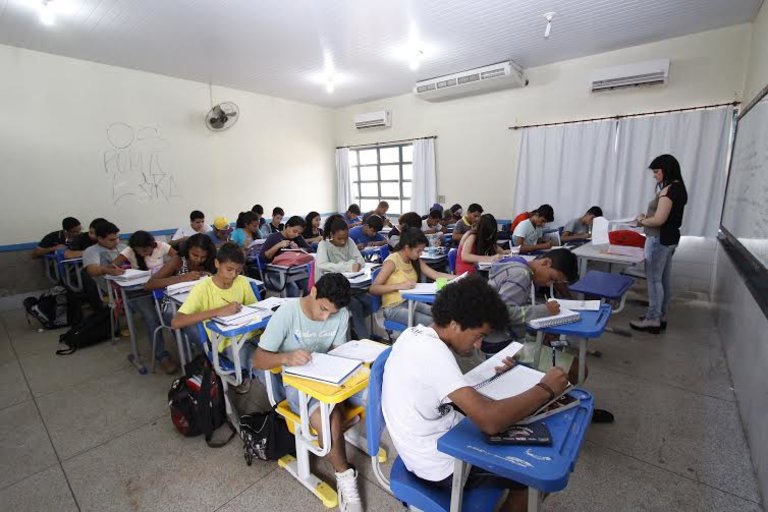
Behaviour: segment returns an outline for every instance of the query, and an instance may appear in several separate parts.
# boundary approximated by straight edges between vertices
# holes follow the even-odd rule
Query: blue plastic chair
[[[457,253],[458,249],[456,248],[451,248],[448,253],[447,256],[449,269],[452,274],[455,274],[456,263],[457,257]]]
[[[390,249],[389,245],[382,245],[384,246],[380,246],[379,253],[380,262],[383,264],[384,260],[388,257],[390,253]]]
[[[366,415],[366,435],[369,455],[373,454],[371,461],[374,474],[381,485],[407,506],[415,507],[425,512],[446,512],[450,509],[451,489],[440,489],[417,477],[408,470],[399,456],[395,458],[388,480],[382,472],[377,455],[379,450],[381,434],[386,426],[381,406],[383,379],[385,364],[391,352],[391,348],[383,352],[372,365],[369,381]],[[462,505],[462,511],[485,511],[492,510],[503,494],[504,488],[484,488],[465,489]]]
[[[402,332],[407,329],[407,325],[391,320],[384,318],[382,326],[392,341],[392,332]],[[373,294],[369,294],[372,313],[374,316],[381,308],[381,297]],[[371,278],[371,282],[375,281],[382,267],[380,267],[372,271]]]

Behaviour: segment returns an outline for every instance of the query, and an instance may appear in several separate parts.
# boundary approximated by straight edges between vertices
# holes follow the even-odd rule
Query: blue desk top
[[[486,441],[486,435],[467,417],[450,431],[439,439],[437,445],[438,450],[466,462],[512,480],[545,492],[556,492],[565,488],[570,474],[574,469],[587,428],[590,424],[594,405],[592,395],[583,389],[572,389],[569,394],[581,400],[579,406],[541,420],[549,429],[553,439],[552,446],[493,445]]]
[[[241,326],[226,328],[212,320],[206,322],[205,325],[209,330],[225,337],[231,337],[243,335],[258,329],[262,329],[266,327],[271,317],[271,316],[257,322],[251,323]]]
[[[615,300],[619,300],[629,289],[634,283],[634,279],[628,276],[612,273],[591,270],[587,272],[585,276],[569,287],[571,291],[600,297]]]
[[[406,300],[428,304],[432,304],[435,302],[436,294],[413,294],[405,292],[401,292],[401,295],[404,300]]]
[[[602,304],[599,311],[579,311],[581,319],[577,322],[541,329],[542,332],[558,335],[574,336],[591,339],[599,337],[604,331],[611,316],[612,310],[611,306],[607,304]]]

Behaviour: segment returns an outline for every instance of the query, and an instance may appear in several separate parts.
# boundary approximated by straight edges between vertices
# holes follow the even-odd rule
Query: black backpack
[[[295,455],[295,439],[288,429],[284,418],[275,411],[276,405],[269,410],[263,413],[248,414],[240,417],[240,436],[243,441],[244,457],[248,466],[252,464],[253,459],[258,459],[266,461],[277,460],[288,454]]]
[[[80,301],[75,293],[63,286],[55,286],[38,297],[29,297],[23,300],[23,304],[27,314],[28,324],[30,315],[39,321],[44,329],[56,329],[75,325],[82,320],[82,307]]]
[[[104,308],[95,311],[65,333],[60,335],[59,342],[68,348],[58,348],[55,354],[62,355],[68,355],[74,353],[77,349],[88,346],[93,345],[111,338],[111,318],[112,310],[108,308]]]
[[[205,355],[201,354],[185,366],[185,376],[174,380],[168,393],[168,397],[172,423],[177,430],[184,436],[191,437],[204,434],[206,442],[210,447],[217,448],[226,445],[234,436],[236,432],[234,427],[227,418],[222,385],[220,377],[214,372],[211,364]],[[222,442],[211,442],[213,432],[223,424],[227,425],[231,431],[229,437]]]

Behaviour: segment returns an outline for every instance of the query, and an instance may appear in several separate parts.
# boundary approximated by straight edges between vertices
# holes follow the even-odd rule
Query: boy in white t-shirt
[[[382,396],[383,414],[394,445],[408,470],[439,488],[451,488],[454,461],[452,457],[437,450],[437,440],[457,424],[464,417],[447,403],[452,402],[487,434],[495,434],[532,413],[567,388],[567,375],[558,367],[550,369],[538,384],[521,394],[501,400],[488,399],[468,385],[456,362],[454,353],[467,355],[480,346],[484,337],[494,329],[503,328],[507,320],[507,309],[497,294],[481,277],[471,276],[446,286],[438,295],[432,310],[434,322],[430,327],[419,325],[403,332],[394,345],[384,370]],[[501,510],[508,511],[527,510],[527,487],[475,467],[470,473],[465,488],[481,487],[487,485],[502,486],[511,490]],[[514,363],[509,357],[497,371],[502,372],[512,367]]]
[[[554,222],[554,212],[552,207],[548,204],[544,204],[530,214],[529,218],[519,223],[515,228],[513,234],[513,239],[514,245],[520,247],[520,254],[524,254],[541,250],[546,250],[552,248],[552,243],[548,241],[543,241],[543,227],[549,222]]]
[[[202,211],[195,210],[190,213],[190,225],[179,228],[174,234],[171,239],[172,246],[179,244],[188,238],[199,233],[205,234],[212,230],[210,226],[205,224],[205,216]]]

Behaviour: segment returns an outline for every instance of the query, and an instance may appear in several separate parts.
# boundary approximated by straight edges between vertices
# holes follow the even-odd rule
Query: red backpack
[[[635,231],[629,230],[617,230],[609,232],[609,244],[616,245],[629,246],[643,248],[646,240],[645,236]]]

